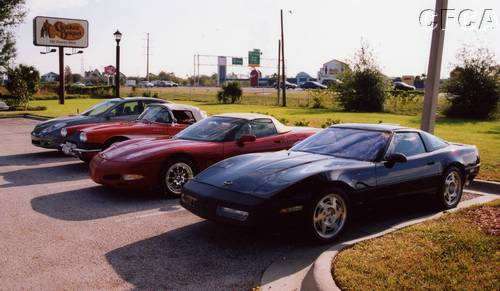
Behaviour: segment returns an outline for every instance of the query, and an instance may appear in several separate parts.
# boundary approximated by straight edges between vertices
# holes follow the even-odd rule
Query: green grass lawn
[[[272,115],[279,119],[285,118],[291,126],[295,121],[310,121],[310,126],[319,127],[328,119],[339,120],[344,123],[357,122],[376,123],[380,122],[400,124],[406,126],[419,128],[421,118],[417,116],[399,115],[387,113],[358,113],[340,112],[333,109],[316,109],[305,107],[281,107],[269,105],[235,104],[220,104],[209,101],[194,101],[177,101],[187,104],[191,104],[199,107],[211,114],[230,112],[247,112],[264,113]],[[437,120],[436,134],[446,140],[477,145],[481,154],[482,162],[480,178],[500,181],[500,121],[472,121],[441,118]],[[22,113],[30,113],[50,117],[56,117],[81,112],[93,105],[103,101],[103,99],[67,99],[65,105],[59,105],[56,100],[42,100],[29,102],[33,106],[46,106],[48,110],[28,112],[0,112],[0,116],[10,115]]]
[[[381,237],[359,243],[348,249],[341,251],[332,265],[332,272],[336,282],[342,290],[500,290],[500,236],[489,232],[494,225],[499,226],[493,220],[498,218],[500,199],[486,205],[466,209],[453,213],[446,214],[439,219],[412,226]]]

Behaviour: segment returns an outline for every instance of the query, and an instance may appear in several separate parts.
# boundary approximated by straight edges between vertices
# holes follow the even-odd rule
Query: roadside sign
[[[110,65],[105,67],[104,68],[104,74],[109,75],[115,75],[116,73],[116,68],[114,66]]]
[[[38,16],[33,19],[33,43],[37,46],[42,46],[82,48],[88,47],[88,21],[79,19],[70,19],[50,17]]]
[[[260,56],[261,54],[260,49],[254,49],[253,51],[249,51],[248,56],[249,62],[249,66],[254,67],[259,67],[260,65]]]
[[[232,65],[243,65],[243,58],[239,58],[239,57],[237,58],[233,57],[232,60]]]

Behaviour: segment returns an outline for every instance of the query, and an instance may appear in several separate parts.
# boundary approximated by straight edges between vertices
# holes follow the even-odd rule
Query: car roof
[[[229,117],[241,119],[251,120],[263,118],[267,118],[268,119],[272,117],[267,115],[255,113],[223,113],[221,114],[217,114],[213,116],[216,116]]]
[[[162,99],[150,97],[141,97],[137,96],[139,97],[130,97],[112,98],[108,100],[112,100],[121,101],[119,100],[128,101],[143,101],[147,100],[151,101],[155,101],[159,103],[170,103],[169,101]]]
[[[395,131],[403,129],[407,130],[411,128],[404,127],[398,124],[378,123],[379,124],[361,123],[346,123],[344,124],[338,124],[331,126],[333,127],[344,128],[359,129],[363,130],[388,131]]]
[[[285,125],[284,125],[275,118],[271,116],[263,114],[253,113],[225,113],[221,114],[217,114],[213,116],[226,117],[235,118],[239,119],[250,120],[260,119],[264,118],[269,119],[273,122],[278,133],[283,133],[288,132],[292,129],[291,128]]]

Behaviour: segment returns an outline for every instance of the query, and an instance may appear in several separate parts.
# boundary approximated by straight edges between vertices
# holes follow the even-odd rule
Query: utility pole
[[[150,78],[149,69],[149,54],[150,56],[149,49],[149,33],[147,33],[147,73],[146,78],[148,83],[150,81],[149,76]]]
[[[199,60],[200,55],[198,53],[197,58],[197,85],[199,88],[200,84],[200,58]]]
[[[64,47],[60,46],[59,49],[59,104],[61,104],[61,105],[65,103],[65,83],[64,64]]]
[[[445,29],[446,25],[447,5],[448,0],[436,0],[435,14],[435,19],[432,36],[429,61],[427,73],[427,77],[425,83],[425,92],[423,109],[421,123],[421,129],[430,133],[434,133],[436,111],[438,99],[440,80],[440,75],[444,42]]]
[[[281,53],[281,41],[279,38],[278,43],[278,60],[277,77],[277,103],[278,107],[280,103],[280,89],[281,91],[280,82],[280,71]]]
[[[196,86],[196,54],[194,54],[193,57],[193,86]]]
[[[282,90],[283,94],[283,106],[286,107],[286,83],[285,64],[284,44],[284,39],[283,20],[283,11],[281,8],[280,12],[281,18],[281,47],[282,69],[283,86]]]

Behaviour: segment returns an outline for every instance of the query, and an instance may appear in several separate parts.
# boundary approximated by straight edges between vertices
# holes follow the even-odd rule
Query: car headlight
[[[47,127],[40,132],[43,133],[49,133],[57,130],[62,128],[66,126],[67,124],[63,122],[60,122]]]
[[[64,128],[62,128],[60,134],[62,137],[66,137],[67,135],[67,130],[64,126]]]
[[[85,143],[87,140],[87,136],[85,132],[81,132],[79,137],[80,141]]]

